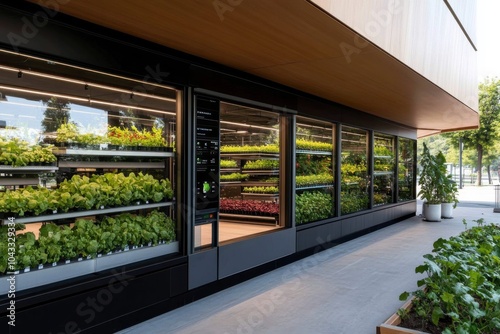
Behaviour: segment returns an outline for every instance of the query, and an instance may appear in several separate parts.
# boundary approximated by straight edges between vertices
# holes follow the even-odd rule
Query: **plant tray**
[[[48,265],[43,268],[15,274],[16,282],[16,291],[26,290],[35,287],[85,275],[139,261],[146,260],[151,258],[178,252],[178,241],[166,244],[162,244],[155,246],[146,246],[126,251],[117,252],[92,259],[83,259],[80,261],[75,260],[67,264],[62,262],[54,266]],[[9,291],[9,283],[5,277],[12,275],[0,276],[0,291],[4,292]]]

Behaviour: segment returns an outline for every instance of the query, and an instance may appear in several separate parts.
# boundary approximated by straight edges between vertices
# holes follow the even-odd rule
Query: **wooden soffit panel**
[[[69,1],[59,6],[63,13],[109,28],[241,70],[365,112],[379,116],[418,130],[420,135],[452,130],[478,127],[478,113],[384,51],[364,39],[349,28],[307,0],[150,0],[146,1],[132,0],[109,1],[87,0],[83,1]]]

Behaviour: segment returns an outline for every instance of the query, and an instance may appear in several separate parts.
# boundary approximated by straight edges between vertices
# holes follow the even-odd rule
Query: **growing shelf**
[[[259,187],[272,186],[276,186],[278,185],[278,181],[273,182],[259,181],[248,181],[242,183],[242,186],[255,187],[253,186]]]
[[[93,273],[134,262],[149,259],[155,257],[178,252],[179,247],[178,242],[174,242],[152,246],[144,246],[133,249],[120,251],[90,259],[73,260],[66,264],[61,262],[56,265],[47,265],[40,269],[34,269],[16,276],[16,290],[20,291],[35,287],[40,285],[53,283],[59,281]],[[9,282],[3,278],[0,282],[0,289],[8,292]]]
[[[59,168],[95,168],[118,169],[130,168],[149,169],[161,169],[165,168],[165,161],[157,162],[91,162],[69,161],[59,161]]]
[[[134,205],[121,207],[107,208],[95,210],[90,210],[70,212],[36,216],[28,217],[15,217],[15,222],[24,224],[40,222],[74,218],[90,216],[106,214],[123,212],[134,211],[144,209],[149,209],[172,206],[175,203],[171,202],[158,202],[160,203],[155,203]],[[9,222],[8,219],[3,219],[1,223],[5,224]]]
[[[256,224],[277,225],[278,223],[277,217],[271,216],[250,215],[240,214],[223,213],[219,213],[220,219],[226,222],[230,222],[247,223]]]
[[[279,170],[259,170],[243,169],[242,172],[246,174],[257,175],[277,175],[279,174]]]
[[[379,176],[392,175],[395,173],[392,171],[374,171],[374,176]]]
[[[304,190],[320,189],[327,188],[333,188],[334,186],[334,184],[330,184],[328,185],[315,185],[299,187],[296,188],[297,191]]]
[[[240,172],[241,169],[238,167],[235,167],[231,168],[221,168],[220,171],[222,173],[224,172],[229,173],[236,172]]]
[[[34,174],[42,172],[53,172],[58,170],[58,166],[26,166],[20,167],[4,166],[0,166],[0,173],[19,174]]]
[[[273,201],[279,198],[279,194],[271,194],[253,193],[243,193],[242,191],[241,195],[243,196],[243,199],[250,199],[267,200],[271,200]]]
[[[39,182],[39,178],[0,178],[0,186],[18,186],[39,185],[40,181]]]
[[[279,153],[260,153],[250,152],[248,153],[221,153],[220,156],[235,159],[254,160],[259,159],[269,159],[278,160],[279,158]]]
[[[321,151],[303,150],[296,150],[296,153],[299,154],[304,154],[321,155],[332,155],[332,152],[330,151]]]
[[[144,151],[139,151],[117,150],[97,150],[75,149],[61,149],[61,148],[53,151],[54,155],[58,156],[63,155],[91,156],[112,156],[135,157],[156,157],[161,158],[174,157],[175,153],[173,152],[166,152]]]

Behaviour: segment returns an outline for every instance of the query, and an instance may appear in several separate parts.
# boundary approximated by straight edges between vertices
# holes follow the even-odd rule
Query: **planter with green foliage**
[[[500,279],[498,273],[500,242],[500,227],[494,224],[484,225],[483,219],[477,219],[478,226],[469,229],[457,236],[446,239],[439,238],[434,244],[433,254],[424,255],[424,263],[415,268],[416,273],[427,273],[426,277],[417,282],[418,289],[410,293],[405,292],[399,297],[404,300],[413,295],[411,310],[400,310],[401,326],[431,333],[465,333],[469,334],[492,333],[500,333]]]
[[[441,217],[441,205],[443,194],[445,191],[445,185],[447,181],[447,174],[444,157],[440,151],[436,156],[431,154],[424,142],[423,151],[420,162],[421,168],[419,182],[420,190],[418,194],[424,201],[425,208],[423,210],[425,218],[430,221],[439,221]]]

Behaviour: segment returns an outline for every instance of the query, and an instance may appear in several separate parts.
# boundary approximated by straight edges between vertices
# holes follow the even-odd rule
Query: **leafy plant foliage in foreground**
[[[483,219],[478,219],[478,226],[465,231],[458,236],[447,239],[438,239],[434,244],[433,254],[424,255],[425,262],[414,270],[418,273],[427,273],[427,277],[418,281],[417,285],[422,288],[411,293],[405,292],[400,296],[400,300],[406,300],[410,295],[414,296],[412,311],[408,313],[401,311],[399,313],[403,320],[402,327],[411,316],[419,320],[419,329],[427,332],[448,334],[455,333],[465,334],[500,333],[500,274],[498,269],[500,265],[500,227],[496,225],[483,225]]]

